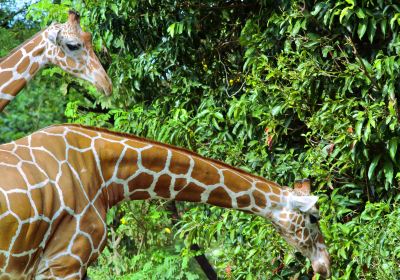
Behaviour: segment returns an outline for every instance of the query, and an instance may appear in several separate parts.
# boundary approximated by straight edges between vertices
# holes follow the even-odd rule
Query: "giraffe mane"
[[[282,186],[274,182],[257,175],[250,174],[242,169],[232,166],[221,161],[205,157],[185,148],[171,145],[154,140],[141,137],[127,133],[113,131],[109,129],[100,127],[95,127],[83,125],[81,124],[67,123],[65,124],[58,124],[47,127],[47,128],[63,126],[67,126],[81,128],[109,134],[135,140],[146,142],[168,148],[171,148],[188,154],[192,156],[196,156],[206,161],[209,161],[235,171],[243,175],[252,177],[257,179],[263,182],[265,182],[276,187],[290,191],[294,190],[285,186]],[[45,130],[46,128],[41,129]]]

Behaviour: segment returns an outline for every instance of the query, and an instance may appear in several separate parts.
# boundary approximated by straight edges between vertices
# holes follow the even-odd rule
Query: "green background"
[[[3,1],[0,16],[0,57],[5,55],[24,40],[53,21],[65,22],[68,9],[73,8],[81,13],[82,28],[93,33],[95,49],[113,81],[114,93],[109,99],[101,95],[90,85],[72,78],[56,68],[44,69],[0,116],[0,142],[7,142],[54,123],[72,122],[105,127],[142,136],[193,150],[205,156],[220,160],[290,187],[295,179],[308,178],[312,180],[313,192],[320,196],[321,226],[331,253],[333,279],[400,279],[400,224],[398,204],[400,165],[397,149],[400,140],[398,100],[400,85],[400,6],[397,1],[369,0],[309,1],[247,0],[239,1],[117,0],[55,1],[43,0],[29,6],[16,8],[15,1]],[[178,203],[179,221],[175,224],[165,202],[140,202],[125,203],[109,212],[108,222],[110,226],[108,245],[99,260],[88,270],[91,279],[206,279],[194,261],[190,245],[198,243],[222,279],[312,279],[312,269],[309,261],[294,252],[275,232],[270,224],[261,218],[235,211],[187,203]]]

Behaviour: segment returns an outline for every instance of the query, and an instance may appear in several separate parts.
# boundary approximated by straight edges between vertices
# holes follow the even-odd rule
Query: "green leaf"
[[[385,69],[388,73],[389,75],[393,75],[395,67],[394,68],[395,60],[394,56],[389,56],[391,57],[387,57],[384,59],[385,65]]]
[[[387,24],[387,19],[382,19],[380,22],[380,27],[382,32],[384,36],[386,36]]]
[[[361,120],[357,122],[355,127],[355,131],[356,135],[358,138],[359,140],[361,137],[363,125],[363,120]]]
[[[175,29],[176,23],[172,23],[168,28],[167,31],[172,38],[173,38],[175,33]]]
[[[327,5],[324,3],[320,3],[322,2],[318,3],[319,4],[315,5],[314,10],[310,13],[314,16],[315,16],[320,12],[323,7],[323,6]]]
[[[281,110],[281,106],[279,105],[275,106],[274,106],[271,111],[272,116],[275,116],[279,114]]]
[[[347,7],[345,8],[344,8],[340,14],[339,18],[339,22],[342,23],[343,18],[347,16],[350,17],[353,12],[353,10],[352,12],[353,7]]]
[[[368,170],[368,179],[372,180],[371,179],[374,173],[374,171],[381,157],[381,154],[379,154],[375,156]]]
[[[326,58],[329,52],[335,49],[331,46],[327,45],[328,46],[324,46],[324,48],[322,50],[322,54],[324,58]]]
[[[391,160],[390,159],[386,159],[384,163],[384,172],[386,180],[391,184],[393,179],[394,173],[393,164]]]
[[[139,91],[140,89],[140,82],[138,80],[134,80],[134,85],[135,89]]]
[[[291,32],[291,35],[294,36],[298,33],[301,27],[301,21],[299,20],[297,20]]]
[[[118,6],[114,3],[112,4],[111,5],[111,9],[117,16],[118,14],[118,10],[119,12]]]
[[[214,118],[213,117],[212,122],[214,126],[217,130],[221,130],[221,128],[218,123],[216,119]]]
[[[249,258],[253,257],[253,255],[258,251],[255,249],[251,249],[247,254],[246,259],[251,259]]]
[[[361,19],[365,18],[366,16],[362,8],[358,8],[356,12],[357,17]]]
[[[371,43],[372,43],[376,32],[376,21],[373,17],[369,22],[368,34],[368,38]]]
[[[390,22],[390,26],[392,30],[395,28],[395,23],[398,22],[399,16],[400,18],[400,13],[396,13],[391,19]]]
[[[362,138],[365,144],[366,143],[367,143],[370,138],[371,132],[371,124],[369,120],[364,128],[363,136]]]
[[[391,139],[390,139],[388,144],[389,146],[389,150],[391,159],[395,162],[396,160],[396,155],[398,144],[398,138],[393,138]]]
[[[357,30],[359,38],[360,38],[361,40],[364,35],[367,29],[367,24],[364,22],[362,22],[358,24],[358,32]]]
[[[219,112],[215,112],[214,115],[217,119],[221,120],[225,120],[224,119],[223,115]]]

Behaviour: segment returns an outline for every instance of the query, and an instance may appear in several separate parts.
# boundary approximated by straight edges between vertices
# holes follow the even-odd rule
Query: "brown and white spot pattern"
[[[91,36],[88,32],[83,32],[79,23],[79,17],[75,12],[70,12],[68,21],[63,24],[54,23],[46,29],[38,33],[29,40],[14,50],[6,57],[0,60],[0,112],[6,107],[25,86],[33,76],[37,73],[39,69],[48,64],[56,65],[72,75],[90,82],[106,94],[110,94],[112,90],[112,85],[110,80],[94,52],[91,43]]]
[[[283,236],[313,262],[314,269],[320,272],[329,271],[329,257],[318,224],[310,223],[308,215],[316,201],[314,196],[299,195],[291,189],[283,188],[272,182],[219,162],[202,157],[190,151],[132,136],[99,129],[74,125],[61,125],[47,128],[14,142],[0,146],[0,279],[80,279],[85,275],[88,265],[96,259],[104,247],[106,239],[106,226],[105,219],[107,210],[123,200],[150,199],[171,199],[204,203],[251,212],[269,219]]]

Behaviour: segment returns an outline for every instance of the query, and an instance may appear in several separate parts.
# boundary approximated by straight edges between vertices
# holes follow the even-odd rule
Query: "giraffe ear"
[[[307,212],[315,205],[318,200],[318,196],[306,195],[307,196],[292,195],[290,198],[290,202],[293,209],[296,209],[301,211],[302,212]]]
[[[54,28],[50,30],[49,29],[48,38],[53,44],[58,45],[59,45],[60,39],[60,32],[61,30],[57,28]]]

